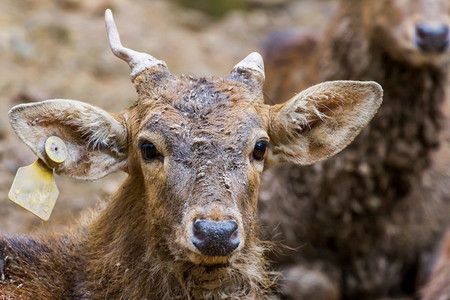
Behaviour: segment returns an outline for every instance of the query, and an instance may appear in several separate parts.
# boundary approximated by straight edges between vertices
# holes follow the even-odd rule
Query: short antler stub
[[[244,59],[234,66],[230,77],[233,79],[244,83],[252,89],[262,91],[262,87],[265,79],[264,64],[262,56],[258,52],[254,52],[245,57]]]
[[[248,69],[260,73],[263,79],[265,78],[264,65],[263,59],[261,55],[257,52],[253,52],[246,57],[233,68],[233,70],[242,68],[243,69]]]

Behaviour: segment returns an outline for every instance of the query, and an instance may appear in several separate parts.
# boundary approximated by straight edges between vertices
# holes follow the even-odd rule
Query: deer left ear
[[[101,109],[79,101],[59,99],[15,106],[8,112],[9,120],[14,130],[24,143],[30,147],[36,155],[58,174],[86,180],[96,180],[108,174],[126,167],[127,149],[127,132],[125,122],[119,116],[111,114]],[[45,141],[51,136],[57,136],[65,142],[67,149],[67,158],[60,164],[55,164],[47,155],[45,149]]]
[[[268,164],[280,162],[289,162],[306,165],[328,158],[336,154],[347,146],[369,122],[377,111],[382,101],[382,89],[380,85],[374,82],[340,81],[333,81],[319,84],[305,90],[283,104],[275,105],[270,108],[270,117],[269,134],[272,146],[271,153],[268,158]]]

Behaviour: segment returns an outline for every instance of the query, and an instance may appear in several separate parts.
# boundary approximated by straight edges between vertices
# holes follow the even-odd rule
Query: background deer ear
[[[119,117],[93,106],[78,101],[57,99],[37,103],[17,105],[8,112],[10,122],[17,135],[21,138],[23,142],[31,148],[37,156],[43,160],[50,168],[54,168],[55,173],[81,179],[95,180],[115,171],[125,168],[127,155],[127,131],[124,122],[120,121]],[[49,136],[57,136],[65,142],[68,154],[66,160],[60,164],[56,164],[48,158],[45,149],[45,142]]]
[[[307,89],[295,96],[285,103],[270,107],[271,121],[269,131],[272,147],[268,163],[289,162],[306,165],[331,157],[346,147],[368,123],[377,111],[382,101],[382,89],[380,85],[374,82],[340,81],[333,81],[319,84]]]

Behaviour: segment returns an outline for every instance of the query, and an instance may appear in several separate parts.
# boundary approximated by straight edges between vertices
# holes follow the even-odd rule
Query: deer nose
[[[237,223],[234,220],[222,221],[196,220],[193,225],[193,236],[192,241],[194,245],[203,255],[210,256],[226,256],[231,254],[239,245],[240,241]]]
[[[421,23],[416,26],[416,43],[419,48],[423,51],[429,53],[442,53],[447,49],[449,41],[449,29],[447,25],[442,25],[434,26],[425,23]]]

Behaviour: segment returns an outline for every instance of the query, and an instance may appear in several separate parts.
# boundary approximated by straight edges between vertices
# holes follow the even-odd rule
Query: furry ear
[[[270,108],[271,117],[269,131],[272,147],[268,163],[289,162],[306,165],[331,157],[346,147],[368,123],[377,111],[382,101],[382,89],[380,85],[374,82],[340,81],[332,81],[319,84],[305,90],[283,104],[276,105]]]
[[[13,107],[8,113],[10,122],[17,135],[21,138],[23,142],[31,148],[37,156],[43,160],[50,168],[54,168],[55,173],[80,179],[95,180],[126,167],[127,149],[127,132],[125,124],[116,115],[110,114],[103,110],[85,103],[77,101],[56,99],[37,103],[24,104]],[[49,159],[45,151],[45,142],[49,136],[57,136],[65,142],[68,154],[66,160],[60,164],[56,164]]]

